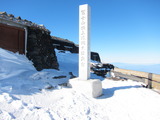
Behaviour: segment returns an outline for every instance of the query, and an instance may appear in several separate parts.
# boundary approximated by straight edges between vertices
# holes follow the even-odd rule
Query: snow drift
[[[103,95],[95,99],[87,96],[75,91],[71,88],[67,88],[65,85],[71,76],[67,73],[72,71],[75,76],[79,75],[78,74],[78,55],[69,53],[60,53],[57,49],[56,52],[57,56],[60,66],[60,71],[55,70],[51,69],[40,71],[36,71],[32,64],[25,56],[10,52],[3,49],[0,49],[0,110],[0,120],[65,120],[160,120],[160,116],[159,112],[160,108],[160,94],[148,89],[142,87],[140,82],[136,82],[131,80],[125,81],[115,81],[107,79],[102,79]],[[93,78],[98,76],[92,76]]]

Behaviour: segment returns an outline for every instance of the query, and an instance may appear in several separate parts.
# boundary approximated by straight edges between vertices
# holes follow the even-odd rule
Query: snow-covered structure
[[[14,52],[18,52],[21,54],[25,54],[34,64],[37,70],[41,70],[45,68],[51,68],[58,69],[58,65],[56,56],[54,51],[54,47],[52,46],[50,32],[48,29],[46,29],[44,25],[39,25],[25,19],[21,19],[21,17],[15,17],[15,16],[11,14],[7,14],[6,12],[0,12],[0,47]]]
[[[78,48],[79,50],[78,46],[79,45],[77,45],[73,42],[67,39],[59,38],[61,37],[52,36],[51,39],[52,39],[52,43],[55,49],[56,48],[59,50],[69,51],[73,53],[78,53]]]
[[[71,41],[70,40],[50,35],[50,30],[46,29],[44,25],[39,25],[28,20],[24,19],[20,17],[15,17],[15,16],[11,14],[7,14],[6,12],[0,12],[0,47],[4,49],[9,50],[13,52],[19,52],[20,54],[24,54],[33,62],[36,69],[39,70],[50,68],[58,69],[59,67],[54,49],[56,48],[56,49],[65,51],[69,51],[72,53],[78,53],[79,51],[79,45],[78,45]],[[100,62],[100,58],[97,52],[91,52],[91,60],[95,60]]]

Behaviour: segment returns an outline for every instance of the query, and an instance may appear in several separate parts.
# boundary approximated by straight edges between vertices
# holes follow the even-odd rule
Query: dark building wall
[[[58,66],[57,58],[55,53],[54,48],[52,44],[51,39],[50,32],[44,31],[37,28],[29,27],[28,26],[28,31],[27,48],[27,57],[32,61],[34,65],[37,70],[48,69],[58,69],[59,65]]]
[[[0,47],[2,47],[4,49],[9,50],[13,52],[19,52],[20,54],[24,54],[25,50],[25,33],[24,29],[16,27],[10,26],[5,24],[1,24],[0,22]]]
[[[69,51],[72,53],[78,53],[78,47],[72,42],[68,40],[60,38],[52,37],[52,43],[55,49],[56,47],[58,50],[62,50]],[[62,40],[59,40],[60,39]]]

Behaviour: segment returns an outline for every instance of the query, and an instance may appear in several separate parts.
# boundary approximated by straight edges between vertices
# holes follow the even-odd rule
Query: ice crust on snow
[[[78,55],[69,52],[65,53],[60,53],[57,49],[56,52],[58,61],[60,65],[60,71],[50,69],[41,71],[36,71],[32,64],[24,55],[20,55],[17,53],[13,53],[0,48],[0,113],[0,120],[65,120],[129,120],[160,120],[160,116],[159,112],[160,108],[160,94],[157,93],[149,89],[142,87],[140,82],[136,82],[131,80],[125,81],[115,81],[101,78],[102,81],[103,95],[95,99],[84,94],[75,91],[74,89],[61,86],[58,84],[67,83],[70,78],[68,72],[72,72],[76,76],[78,76]],[[65,78],[53,79],[56,76],[62,76],[66,76]],[[98,76],[91,74],[92,78],[97,78]],[[48,89],[51,87],[53,89]]]

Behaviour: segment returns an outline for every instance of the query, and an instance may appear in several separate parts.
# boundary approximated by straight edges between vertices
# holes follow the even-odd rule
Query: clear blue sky
[[[45,24],[46,28],[50,30],[52,35],[59,37],[68,39],[78,44],[78,37],[79,11],[79,5],[84,4],[89,4],[91,8],[91,50],[99,53],[104,62],[110,62],[136,63],[160,63],[160,0],[0,0],[0,11],[5,11],[9,14],[14,14],[16,17],[20,15],[22,19],[26,19],[39,24]]]

